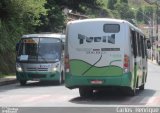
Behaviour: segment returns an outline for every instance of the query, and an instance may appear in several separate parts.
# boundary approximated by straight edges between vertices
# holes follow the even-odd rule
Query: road
[[[156,106],[160,106],[160,66],[157,65],[149,62],[148,65],[148,74],[147,83],[144,91],[137,91],[137,95],[133,97],[131,97],[123,96],[119,91],[113,90],[108,90],[108,91],[95,94],[93,97],[86,99],[79,97],[79,93],[77,89],[70,90],[64,87],[64,85],[59,86],[49,83],[30,82],[30,83],[25,86],[20,86],[19,83],[3,86],[0,87],[0,106],[4,106],[23,107],[97,107],[101,106],[105,107],[121,105],[141,105]]]

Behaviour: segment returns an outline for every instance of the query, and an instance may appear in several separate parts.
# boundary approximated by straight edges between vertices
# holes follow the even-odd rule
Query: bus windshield
[[[43,38],[32,38],[22,39],[19,49],[17,60],[21,61],[24,62],[22,61],[35,62],[52,62],[59,61],[61,57],[61,43],[60,39],[52,38],[45,38],[41,37]]]

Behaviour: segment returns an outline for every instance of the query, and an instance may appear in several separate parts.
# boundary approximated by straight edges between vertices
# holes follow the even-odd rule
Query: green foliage
[[[34,31],[35,27],[36,26],[41,24],[39,20],[40,14],[45,14],[45,10],[43,6],[43,5],[45,2],[45,0],[5,0],[1,0],[0,3],[0,15],[1,13],[0,20],[0,62],[1,60],[0,67],[0,73],[2,73],[6,74],[11,73],[15,71],[15,46],[18,41],[22,35],[22,34],[35,32]]]
[[[144,20],[146,24],[148,24],[150,20],[150,23],[153,19],[153,14],[154,10],[152,6],[147,6],[145,7],[144,8],[144,13],[145,17]]]
[[[104,7],[104,2],[103,4],[102,0],[87,0],[89,1],[85,0],[81,0],[84,2],[80,4],[80,8],[84,9],[80,11],[83,11],[81,13],[89,16],[90,17],[108,17],[110,14],[109,10]]]
[[[136,19],[137,21],[141,21],[141,23],[144,19],[144,13],[142,8],[140,7],[136,12]]]
[[[42,25],[38,27],[37,26],[37,31],[50,32],[58,32],[63,31],[61,30],[65,28],[65,17],[62,10],[65,7],[74,11],[75,12],[83,13],[84,14],[88,14],[93,16],[98,15],[97,11],[94,10],[96,10],[100,11],[99,13],[103,15],[109,15],[107,14],[108,12],[104,9],[100,7],[104,4],[102,4],[101,0],[46,0],[45,9],[46,7],[47,11],[46,15],[41,15],[40,21],[41,19]]]
[[[100,8],[103,4],[102,0],[54,0],[57,1],[56,3],[61,6],[65,6],[68,7],[68,8],[78,12],[85,12],[83,13],[87,12],[85,10],[85,8],[90,8],[92,9],[96,8]],[[86,7],[84,8],[82,7]]]
[[[158,24],[160,24],[160,10],[159,8],[157,12],[158,20]]]
[[[46,10],[47,10],[46,14],[41,15],[40,19],[42,23],[41,25],[37,27],[37,31],[46,32],[57,32],[61,30],[62,30],[62,29],[64,26],[64,22],[65,18],[63,14],[63,12],[60,6],[58,4],[57,6],[57,1],[60,5],[61,2],[61,5],[64,1],[59,2],[56,0],[47,0],[46,4],[44,5]]]
[[[128,4],[124,3],[117,3],[115,7],[119,14],[121,19],[124,19],[129,20],[134,18],[134,11],[129,8]]]
[[[111,17],[118,19],[120,19],[121,18],[119,12],[116,10],[111,10],[113,16]]]
[[[104,18],[109,17],[113,17],[112,13],[109,9],[101,8],[103,9],[98,9],[94,8],[96,9],[89,9],[85,10],[88,12],[86,14],[91,16],[89,17],[95,18],[99,18],[97,17],[101,18],[103,17]]]
[[[113,10],[116,8],[114,6],[117,2],[117,0],[108,0],[107,8]]]
[[[128,0],[120,0],[120,3],[127,3],[128,5]]]

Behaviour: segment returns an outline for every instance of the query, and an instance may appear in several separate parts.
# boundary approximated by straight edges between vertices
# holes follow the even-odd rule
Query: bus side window
[[[135,31],[131,31],[132,44],[133,48],[133,52],[135,59],[137,56],[137,49],[136,36]]]
[[[143,59],[145,55],[145,48],[144,50],[145,47],[144,42],[144,38],[145,37],[141,36],[140,35],[141,42],[140,46],[141,45],[142,57]]]
[[[139,47],[140,53],[141,58],[142,56],[142,48],[141,39],[141,35],[139,33],[139,45],[140,49]]]
[[[139,56],[141,56],[141,48],[140,43],[141,45],[140,40],[140,36],[138,32],[137,35],[137,43],[138,47],[137,45],[138,49],[137,47],[138,55]]]
[[[136,46],[135,44],[136,48],[135,46],[136,50],[136,56],[139,56],[139,52],[138,47],[139,49],[138,44],[138,35],[136,31],[135,34],[135,42]]]
[[[147,46],[146,41],[146,37],[144,37],[144,48],[145,56],[147,56]]]

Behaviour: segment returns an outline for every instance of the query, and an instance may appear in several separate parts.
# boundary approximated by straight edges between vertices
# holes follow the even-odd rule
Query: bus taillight
[[[69,62],[69,56],[67,54],[65,57],[65,68],[66,72],[69,72],[70,67]]]
[[[128,71],[129,67],[129,56],[125,54],[124,57],[124,63],[123,68],[124,66],[124,72],[128,72],[129,70]]]

